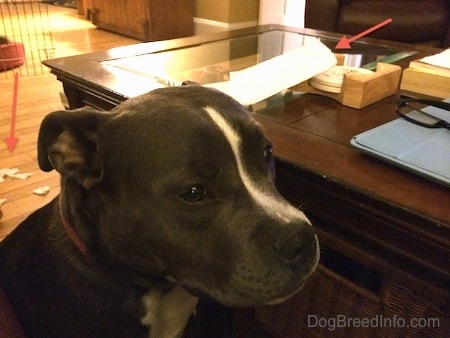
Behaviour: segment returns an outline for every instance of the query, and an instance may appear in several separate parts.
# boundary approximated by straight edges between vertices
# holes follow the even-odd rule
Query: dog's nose
[[[316,235],[314,229],[310,226],[303,226],[301,229],[295,230],[281,236],[275,245],[274,248],[283,259],[290,262],[297,262],[301,261],[304,262],[309,260],[315,257],[317,248],[316,247],[317,243],[315,237]]]

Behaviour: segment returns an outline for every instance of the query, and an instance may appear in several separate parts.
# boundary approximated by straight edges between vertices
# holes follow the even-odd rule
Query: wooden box
[[[399,85],[401,73],[401,67],[394,65],[383,63],[378,63],[376,70],[373,74],[367,74],[349,73],[344,75],[342,87],[340,93],[331,93],[317,89],[309,85],[309,81],[305,81],[291,88],[297,91],[303,91],[309,93],[321,95],[334,99],[346,106],[353,108],[360,109],[396,93]]]

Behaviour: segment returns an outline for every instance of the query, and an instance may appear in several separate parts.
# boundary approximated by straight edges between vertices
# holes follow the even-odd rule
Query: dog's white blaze
[[[262,189],[253,181],[243,165],[245,162],[241,152],[241,137],[223,117],[221,114],[211,107],[205,107],[204,109],[213,121],[223,133],[229,144],[233,152],[237,166],[238,172],[243,183],[252,199],[257,203],[273,217],[276,217],[286,222],[301,218],[305,222],[309,223],[309,221],[304,214],[286,202],[285,203],[266,195]]]

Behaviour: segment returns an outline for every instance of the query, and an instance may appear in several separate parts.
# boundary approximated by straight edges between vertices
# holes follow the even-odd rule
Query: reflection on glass
[[[191,81],[203,84],[228,81],[230,72],[250,67],[303,45],[305,36],[297,33],[278,30],[272,30],[267,32],[223,40],[214,41],[190,47],[103,61],[103,64],[121,69],[140,76],[149,77],[166,86],[178,85],[185,81]],[[343,57],[345,65],[374,69],[378,61],[393,62],[413,54],[408,52],[362,44],[354,43],[351,50],[344,53],[337,51]],[[321,41],[331,49],[336,45],[337,40],[321,38]]]

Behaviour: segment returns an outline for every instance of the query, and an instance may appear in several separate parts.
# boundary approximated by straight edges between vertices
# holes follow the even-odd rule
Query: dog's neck
[[[63,227],[71,240],[78,250],[82,253],[87,256],[87,249],[85,245],[82,241],[78,234],[72,226],[67,220],[65,216],[64,217],[62,195],[60,195],[59,198],[59,211],[60,217]]]
[[[164,287],[152,287],[148,293],[141,299],[145,310],[145,314],[141,319],[141,323],[151,328],[150,338],[174,338],[181,337],[191,315],[195,310],[198,301],[197,297],[193,296],[183,288],[172,283],[172,281],[167,281],[164,286],[171,285],[169,289],[164,291]],[[84,255],[89,258],[87,248],[74,228],[65,217],[63,207],[63,198],[60,194],[58,203],[59,213],[62,225],[68,236],[76,248]]]

